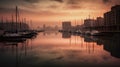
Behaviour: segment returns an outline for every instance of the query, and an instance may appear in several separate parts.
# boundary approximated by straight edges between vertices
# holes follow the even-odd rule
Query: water
[[[30,39],[25,40],[27,41],[20,43],[14,42],[0,42],[0,67],[91,67],[89,66],[96,67],[111,67],[120,66],[120,49],[119,34],[117,37],[116,35],[112,37],[95,37],[91,36],[75,35],[71,35],[68,33],[50,32],[41,32],[43,33],[39,33],[37,37]]]

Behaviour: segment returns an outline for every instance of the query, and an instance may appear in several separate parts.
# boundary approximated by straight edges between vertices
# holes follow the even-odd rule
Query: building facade
[[[93,26],[94,28],[95,20],[93,19],[85,19],[84,22],[84,30],[92,30]]]
[[[66,22],[62,22],[62,30],[65,31],[71,31],[71,26],[72,28],[71,23],[70,21],[64,21]]]
[[[116,32],[120,31],[120,5],[116,5],[112,7],[111,10],[111,11],[104,13],[104,22],[105,20],[104,24],[106,27],[106,31],[116,31],[114,32],[118,31]]]

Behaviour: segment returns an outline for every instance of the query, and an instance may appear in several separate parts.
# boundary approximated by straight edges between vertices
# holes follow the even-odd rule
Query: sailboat
[[[21,34],[23,38],[31,38],[37,35],[37,31],[33,30],[29,30],[19,33]],[[32,23],[32,22],[31,21],[31,23]],[[32,27],[32,26],[31,25],[31,27]]]
[[[20,35],[17,29],[18,17],[18,7],[16,5],[16,28],[15,26],[16,30],[13,32],[14,31],[7,33],[6,33],[0,37],[0,40],[7,41],[24,41],[26,39],[23,39],[21,33]]]

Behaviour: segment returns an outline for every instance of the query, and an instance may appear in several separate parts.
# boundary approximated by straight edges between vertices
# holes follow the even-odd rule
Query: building
[[[94,23],[93,24],[93,29],[96,30],[103,32],[104,30],[104,18],[100,17],[97,17]]]
[[[115,5],[117,6],[113,6],[111,9],[111,11],[113,15],[111,16],[113,19],[115,25],[118,24],[116,25],[120,25],[120,5]]]
[[[120,5],[116,5],[112,7],[111,10],[111,11],[104,13],[104,25],[106,26],[106,30],[109,31],[120,31]]]
[[[65,21],[67,22],[62,22],[62,30],[65,31],[71,31],[71,26],[72,28],[71,23],[70,21]]]
[[[93,23],[96,21],[93,19],[85,19],[84,22],[85,27],[93,27]]]
[[[97,19],[85,19],[84,22],[84,29],[87,30],[94,30],[103,31],[104,22],[104,18],[100,17],[95,18]]]
[[[97,17],[95,26],[102,27],[100,26],[104,26],[104,18],[100,17]]]
[[[83,30],[91,30],[92,28],[93,27],[94,27],[95,20],[93,19],[85,19],[84,22],[84,27],[85,29]]]

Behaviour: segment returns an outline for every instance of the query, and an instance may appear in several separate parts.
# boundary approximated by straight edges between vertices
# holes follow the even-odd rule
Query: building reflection
[[[58,31],[44,31],[43,34],[44,36],[51,35],[53,34],[58,35]]]
[[[94,53],[96,43],[92,38],[91,36],[87,36],[81,35],[81,37],[85,40],[83,40],[85,44],[83,45],[86,45],[87,52],[90,53]]]
[[[62,33],[62,38],[71,38],[71,33],[63,32]]]
[[[64,32],[62,32],[62,38],[69,38],[70,40],[70,45],[72,42],[73,38],[70,36],[76,36],[74,37],[79,36],[81,36],[79,38],[81,39],[79,40],[75,38],[75,40],[74,38],[75,42],[77,42],[81,41],[83,42],[78,45],[83,45],[83,43],[86,48],[87,52],[92,53],[93,53],[95,49],[95,45],[97,44],[98,45],[103,45],[105,51],[106,49],[106,51],[111,50],[108,52],[110,52],[112,56],[117,57],[119,57],[120,56],[118,52],[120,47],[120,46],[116,47],[116,46],[120,44],[119,42],[119,35],[115,36],[117,35],[110,37],[106,37],[108,36],[103,37],[97,36],[99,37],[92,36],[82,35],[78,35]],[[81,40],[84,39],[84,41]],[[116,38],[117,36],[118,38]],[[115,42],[117,43],[114,43]]]
[[[96,43],[94,42],[96,41],[94,41],[90,38],[86,36],[75,34],[74,33],[62,32],[62,38],[66,39],[66,37],[69,41],[69,44],[74,46],[78,46],[79,45],[80,50],[84,50],[85,47],[85,51],[90,54],[93,53],[94,53]]]
[[[107,51],[111,54],[111,56],[118,58],[120,58],[120,51],[119,53],[120,49],[120,43],[119,39],[120,37],[119,33],[117,34],[115,34],[109,37],[110,36],[103,36],[105,37],[101,36],[94,36],[80,35],[75,35],[70,33],[62,32],[62,38],[69,38],[70,40],[70,44],[72,44],[75,40],[76,44],[75,42],[76,45],[78,43],[76,42],[83,41],[78,45],[84,45],[86,48],[87,52],[92,53],[94,52],[95,47],[93,47],[97,44],[98,45],[103,45],[103,49]],[[79,38],[81,38],[79,41],[77,38],[73,38],[70,36],[79,36]],[[82,40],[83,37],[84,40],[82,41]]]
[[[98,36],[100,37],[86,36],[82,36],[84,37],[84,41],[87,42],[96,42],[98,46],[99,45],[103,45],[104,50],[108,51],[111,55],[112,56],[118,58],[120,58],[120,51],[119,53],[120,49],[120,40],[119,42],[120,35],[118,34],[113,35],[115,36],[107,37],[102,37]]]
[[[120,58],[120,51],[119,53],[120,49],[120,40],[119,42],[120,35],[118,35],[120,34],[116,35],[112,37],[110,38],[112,39],[106,39],[104,43],[104,49],[109,52],[110,52],[111,55],[115,57]]]

